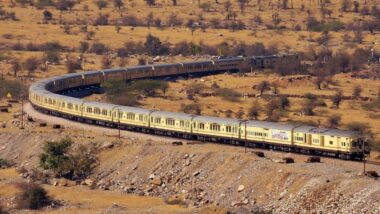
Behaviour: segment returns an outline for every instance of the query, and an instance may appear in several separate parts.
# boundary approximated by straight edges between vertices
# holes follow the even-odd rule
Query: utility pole
[[[118,137],[120,141],[121,137],[121,131],[120,128],[121,130],[120,123],[120,111],[118,108]]]
[[[365,175],[366,171],[366,161],[365,157],[366,159],[365,148],[365,140],[363,139],[361,139],[362,143],[363,160],[363,175]]]
[[[21,101],[21,106],[22,104],[21,109],[21,125],[20,129],[24,129],[24,100],[22,96]]]

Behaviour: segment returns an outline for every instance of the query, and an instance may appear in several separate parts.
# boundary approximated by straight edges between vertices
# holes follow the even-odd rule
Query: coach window
[[[313,139],[313,143],[318,144],[319,143],[319,139]]]
[[[203,123],[199,123],[199,129],[204,129],[205,128],[205,124]]]
[[[135,118],[135,114],[133,113],[128,113],[127,115],[127,119],[130,120],[134,120]]]
[[[329,141],[329,144],[332,145],[333,145],[333,141]]]
[[[232,130],[231,126],[226,126],[226,132],[232,132]]]
[[[67,107],[67,108],[71,110],[72,108],[73,110],[73,104],[71,103],[69,103]]]
[[[96,114],[100,114],[101,110],[98,108],[94,108],[94,113]]]
[[[214,123],[210,125],[210,130],[216,131],[220,131],[220,126],[221,125],[217,124]]]
[[[155,118],[155,122],[156,124],[160,124],[161,123],[161,119],[162,118],[159,117]]]
[[[102,115],[103,115],[107,116],[107,112],[108,114],[107,110],[102,109],[104,110],[102,110]]]
[[[139,116],[139,120],[142,121],[143,121],[143,115],[140,114]]]
[[[182,120],[180,120],[180,126],[183,127],[185,126],[185,122]]]
[[[64,109],[65,107],[65,102],[62,102],[61,105]]]
[[[175,120],[171,118],[167,118],[166,121],[166,125],[169,125],[174,126],[175,124]]]
[[[86,113],[92,113],[92,108],[88,107],[87,107],[86,111],[88,112]]]
[[[189,127],[190,125],[190,124],[187,120],[186,122],[186,127]]]

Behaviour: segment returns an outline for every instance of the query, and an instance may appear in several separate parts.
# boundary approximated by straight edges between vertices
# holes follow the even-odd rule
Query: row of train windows
[[[296,136],[294,139],[297,141],[299,141],[303,142],[304,141],[304,137],[300,137]]]
[[[247,134],[250,135],[258,137],[268,137],[268,134],[267,133],[257,132],[251,131],[247,131]]]
[[[174,126],[175,126],[175,119],[170,118],[166,118],[165,121],[165,125]],[[182,127],[190,127],[190,124],[187,120],[186,122],[182,120],[181,119],[179,125]],[[161,118],[159,117],[153,118],[152,116],[151,121],[152,122],[154,122],[156,124],[161,124]]]

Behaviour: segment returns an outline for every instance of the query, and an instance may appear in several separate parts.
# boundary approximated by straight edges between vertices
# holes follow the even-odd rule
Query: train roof
[[[199,64],[213,64],[213,61],[211,60],[204,60],[202,61],[187,62],[183,62],[182,64],[186,65]]]
[[[152,111],[150,110],[149,110],[142,108],[134,107],[124,106],[120,106],[118,107],[120,111],[125,112],[133,113],[138,114],[148,114]]]
[[[334,136],[351,137],[355,135],[356,133],[357,132],[347,130],[343,130],[326,128],[320,128],[312,126],[299,126],[301,127],[297,127],[293,130],[296,132],[299,132],[313,134],[320,134]]]
[[[151,65],[158,68],[167,67],[175,67],[173,66],[179,67],[182,65],[178,63],[170,63],[168,64],[153,64]]]
[[[291,131],[295,126],[291,124],[286,124],[274,122],[262,121],[254,120],[251,120],[247,121],[247,127],[256,127],[260,128],[273,129],[287,131]]]
[[[169,118],[173,118],[183,120],[192,120],[190,119],[194,116],[193,115],[189,114],[173,112],[163,111],[155,111],[150,114],[153,116],[159,116]]]
[[[106,103],[97,102],[91,101],[86,101],[82,104],[84,105],[94,107],[105,109],[111,109],[117,107],[117,105]]]
[[[208,123],[226,124],[227,125],[239,125],[241,121],[237,119],[226,118],[222,118],[209,116],[195,116],[193,119],[193,121]]]

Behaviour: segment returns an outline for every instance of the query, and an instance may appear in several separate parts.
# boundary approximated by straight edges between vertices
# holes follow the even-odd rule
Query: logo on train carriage
[[[274,139],[283,140],[287,140],[289,139],[288,134],[287,132],[279,131],[272,131],[272,138]]]

